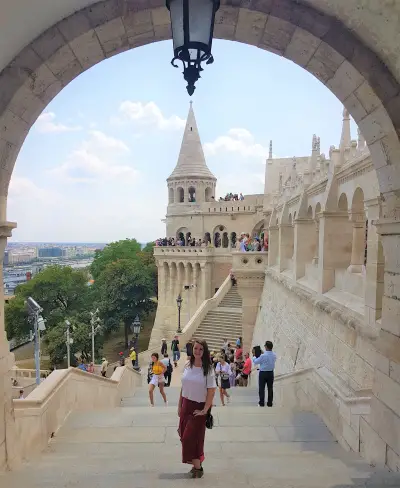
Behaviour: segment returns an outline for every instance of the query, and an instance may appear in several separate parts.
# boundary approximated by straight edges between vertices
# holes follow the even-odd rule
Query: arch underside
[[[281,55],[307,70],[323,83],[342,101],[358,124],[369,146],[382,193],[390,193],[383,208],[383,216],[392,217],[397,215],[395,190],[400,188],[399,163],[400,149],[398,137],[400,131],[399,84],[379,58],[337,20],[309,7],[300,4],[293,0],[240,2],[225,0],[217,13],[215,23],[215,37],[249,44]],[[32,124],[50,101],[71,81],[81,73],[95,64],[120,52],[154,42],[171,38],[170,19],[163,0],[134,1],[106,0],[79,11],[50,28],[23,50],[0,74],[0,145],[1,179],[0,196],[6,197],[10,178],[20,148]]]

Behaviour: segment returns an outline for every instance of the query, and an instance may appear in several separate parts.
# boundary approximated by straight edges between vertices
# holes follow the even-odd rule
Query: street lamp
[[[139,370],[138,356],[139,352],[139,336],[141,329],[141,323],[138,315],[136,315],[136,316],[131,327],[133,332],[136,336],[136,353],[135,370]]]
[[[95,363],[95,334],[101,330],[100,318],[98,317],[99,311],[98,307],[95,312],[90,312],[91,318],[91,332],[90,336],[92,341],[92,358],[93,366]]]
[[[178,328],[177,332],[178,334],[182,333],[181,326],[181,309],[183,300],[180,294],[179,294],[176,300],[178,309]]]
[[[220,0],[166,0],[166,5],[170,12],[172,31],[174,53],[174,57],[171,62],[174,67],[178,67],[175,61],[178,60],[182,62],[184,79],[187,81],[187,91],[190,96],[195,92],[195,84],[200,77],[200,73],[203,69],[201,63],[211,64],[215,61],[211,52],[214,26],[215,14],[220,5]]]
[[[45,321],[40,314],[43,310],[40,306],[32,297],[28,297],[25,303],[29,316],[33,322],[34,328],[35,350],[34,354],[35,358],[36,384],[39,385],[40,383],[40,331],[44,331],[46,329],[45,325]]]
[[[73,345],[73,337],[72,339],[70,335],[70,331],[71,323],[67,320],[65,320],[65,323],[67,327],[66,333],[66,337],[67,355],[67,367],[70,368],[70,347],[72,343]]]

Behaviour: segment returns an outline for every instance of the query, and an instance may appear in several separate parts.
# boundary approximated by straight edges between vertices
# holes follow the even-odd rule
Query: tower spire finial
[[[341,164],[345,163],[345,153],[351,146],[351,137],[350,118],[348,110],[344,106],[343,113],[343,118],[341,138],[339,147],[340,151],[340,156]]]
[[[273,159],[272,146],[272,140],[270,140],[269,147],[269,159]]]

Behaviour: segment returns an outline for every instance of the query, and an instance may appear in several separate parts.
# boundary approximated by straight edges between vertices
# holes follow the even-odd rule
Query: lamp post
[[[200,77],[200,73],[203,69],[201,63],[211,64],[215,61],[211,52],[214,28],[215,14],[219,8],[220,4],[220,0],[166,0],[166,5],[170,12],[172,31],[174,53],[174,57],[170,63],[175,67],[179,67],[174,62],[178,60],[182,62],[184,79],[187,81],[187,91],[190,96],[195,92],[195,84]]]
[[[34,352],[35,362],[35,368],[36,384],[39,385],[40,383],[40,331],[44,331],[46,329],[45,325],[45,321],[40,314],[43,310],[40,306],[32,297],[28,297],[25,303],[29,316],[33,322],[34,328],[34,332],[35,348]]]
[[[180,334],[182,333],[181,326],[181,309],[183,300],[180,294],[179,294],[176,300],[178,309],[178,328],[177,333]]]
[[[138,315],[136,315],[136,316],[131,327],[133,332],[136,336],[136,355],[135,368],[133,369],[139,370],[138,356],[139,352],[139,337],[141,329],[141,323]]]
[[[73,340],[70,336],[70,329],[71,323],[67,320],[65,320],[65,323],[67,327],[66,333],[66,337],[67,355],[67,367],[70,368],[70,345],[73,344]]]
[[[97,308],[95,312],[90,312],[91,318],[91,334],[90,334],[92,342],[92,358],[93,366],[95,363],[95,337],[96,333],[100,331],[101,327],[100,322],[100,318],[98,317],[99,311]]]

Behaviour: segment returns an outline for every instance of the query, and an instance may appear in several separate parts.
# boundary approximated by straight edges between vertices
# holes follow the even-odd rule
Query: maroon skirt
[[[178,431],[182,446],[182,463],[192,464],[192,459],[199,459],[202,463],[204,460],[204,445],[206,425],[206,415],[194,416],[193,413],[196,410],[202,410],[206,403],[199,403],[183,398],[182,403],[181,412]]]

